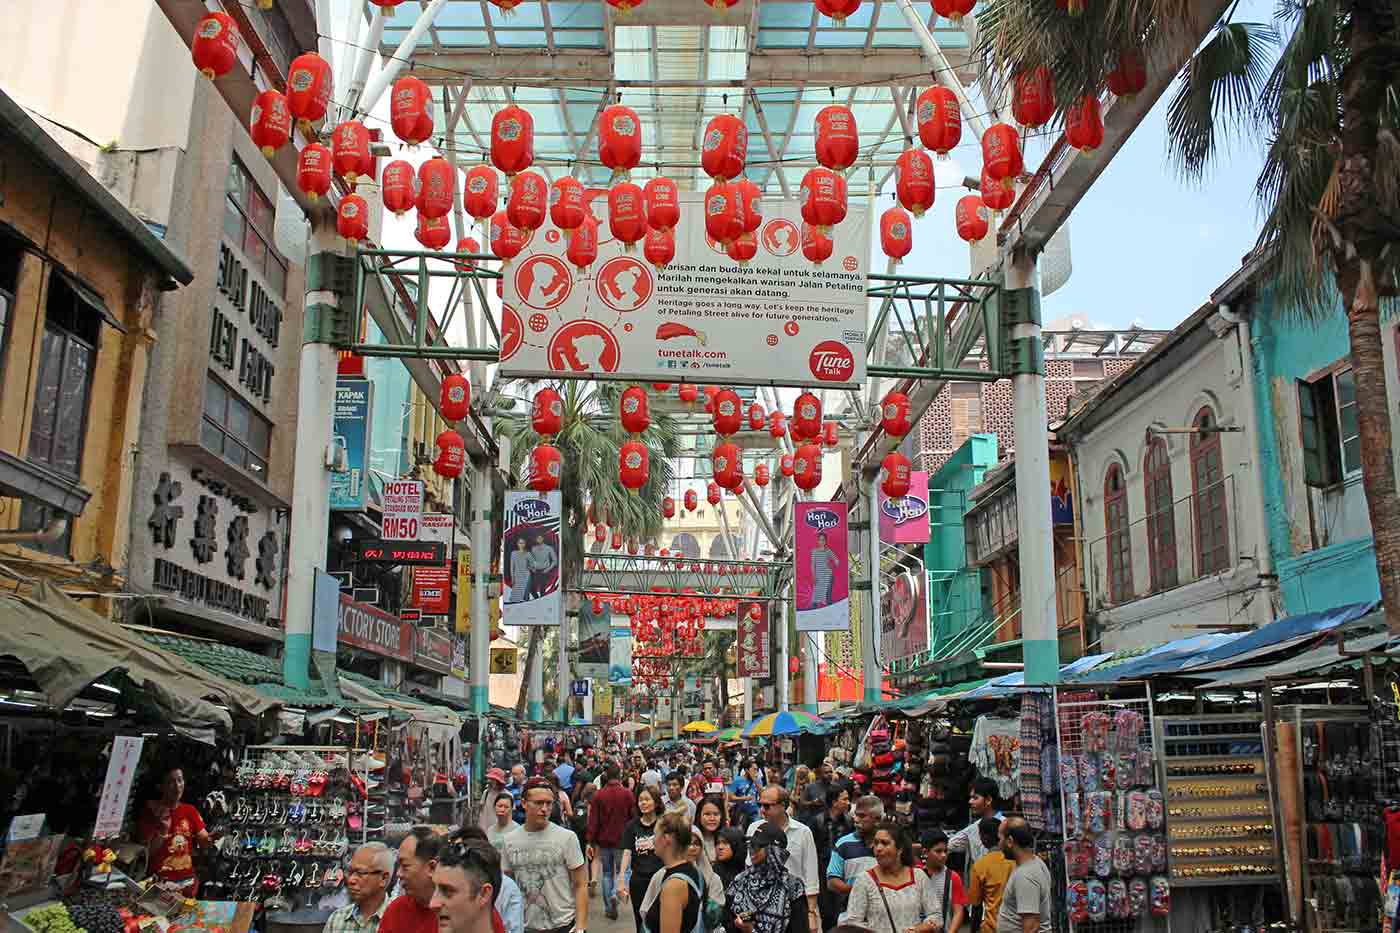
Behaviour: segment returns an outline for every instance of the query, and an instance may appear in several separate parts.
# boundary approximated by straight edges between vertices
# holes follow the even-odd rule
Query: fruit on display
[[[34,909],[25,914],[22,919],[25,925],[39,933],[82,933],[82,929],[74,921],[67,908],[62,903],[56,903]]]

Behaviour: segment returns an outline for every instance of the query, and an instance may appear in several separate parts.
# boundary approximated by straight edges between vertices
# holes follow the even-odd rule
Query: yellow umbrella
[[[682,731],[689,732],[704,733],[713,732],[718,730],[718,726],[708,721],[699,720],[689,722],[682,727]]]

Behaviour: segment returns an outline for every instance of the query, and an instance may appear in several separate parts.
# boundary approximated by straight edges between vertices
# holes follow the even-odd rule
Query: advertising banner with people
[[[801,631],[847,631],[850,624],[848,539],[848,505],[843,502],[798,502],[795,506],[794,519],[795,534],[794,565],[796,612],[796,630]]]
[[[763,678],[769,677],[769,660],[770,654],[768,605],[765,601],[740,599],[738,603],[736,657],[737,676]]]
[[[910,474],[910,489],[907,495],[894,498],[886,497],[882,491],[879,495],[880,512],[879,523],[880,541],[889,544],[926,544],[930,541],[929,492],[929,474],[925,471],[915,471]]]
[[[558,625],[561,619],[562,599],[560,572],[562,497],[558,490],[542,494],[527,490],[506,490],[502,564],[503,582],[501,600],[503,625]]]
[[[753,258],[743,265],[728,257],[725,246],[706,236],[704,193],[680,194],[680,222],[674,229],[674,259],[660,271],[647,262],[640,249],[628,250],[609,233],[607,192],[590,190],[590,207],[599,224],[596,260],[578,271],[567,259],[567,238],[547,219],[506,271],[503,286],[501,374],[504,378],[573,376],[591,378],[806,385],[830,388],[857,387],[864,383],[868,308],[865,293],[870,234],[869,209],[862,203],[850,202],[846,218],[830,230],[831,258],[816,266],[802,255],[800,204],[795,200],[764,200]]]
[[[598,614],[594,613],[591,599],[585,598],[580,601],[578,613],[578,637],[579,651],[577,669],[577,676],[607,682],[609,674],[611,618],[608,604],[600,601]]]
[[[913,568],[899,567],[892,573],[882,574],[880,650],[882,662],[886,663],[925,651],[929,644],[927,576],[922,563]]]

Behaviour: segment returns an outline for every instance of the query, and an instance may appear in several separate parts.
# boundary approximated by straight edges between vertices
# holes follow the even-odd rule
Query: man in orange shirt
[[[982,906],[981,920],[976,933],[995,933],[997,917],[1004,889],[1015,865],[1000,851],[998,836],[1003,822],[994,817],[985,817],[976,823],[979,839],[988,852],[974,862],[970,870],[966,898],[969,911],[974,907]],[[953,926],[949,928],[949,933],[959,933],[958,924],[962,917],[955,917]]]
[[[385,910],[379,928],[379,933],[438,933],[439,913],[431,906],[434,894],[434,876],[444,845],[444,839],[427,826],[415,826],[399,845],[399,879],[403,893],[392,901]]]

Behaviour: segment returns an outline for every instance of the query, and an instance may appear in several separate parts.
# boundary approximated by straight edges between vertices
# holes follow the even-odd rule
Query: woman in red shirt
[[[193,853],[196,846],[207,847],[211,841],[203,820],[194,806],[181,801],[185,786],[183,771],[175,766],[163,774],[160,786],[160,799],[146,801],[139,814],[137,824],[137,838],[149,847],[151,872],[162,881],[175,883],[189,896],[196,896],[198,886],[193,864]]]

